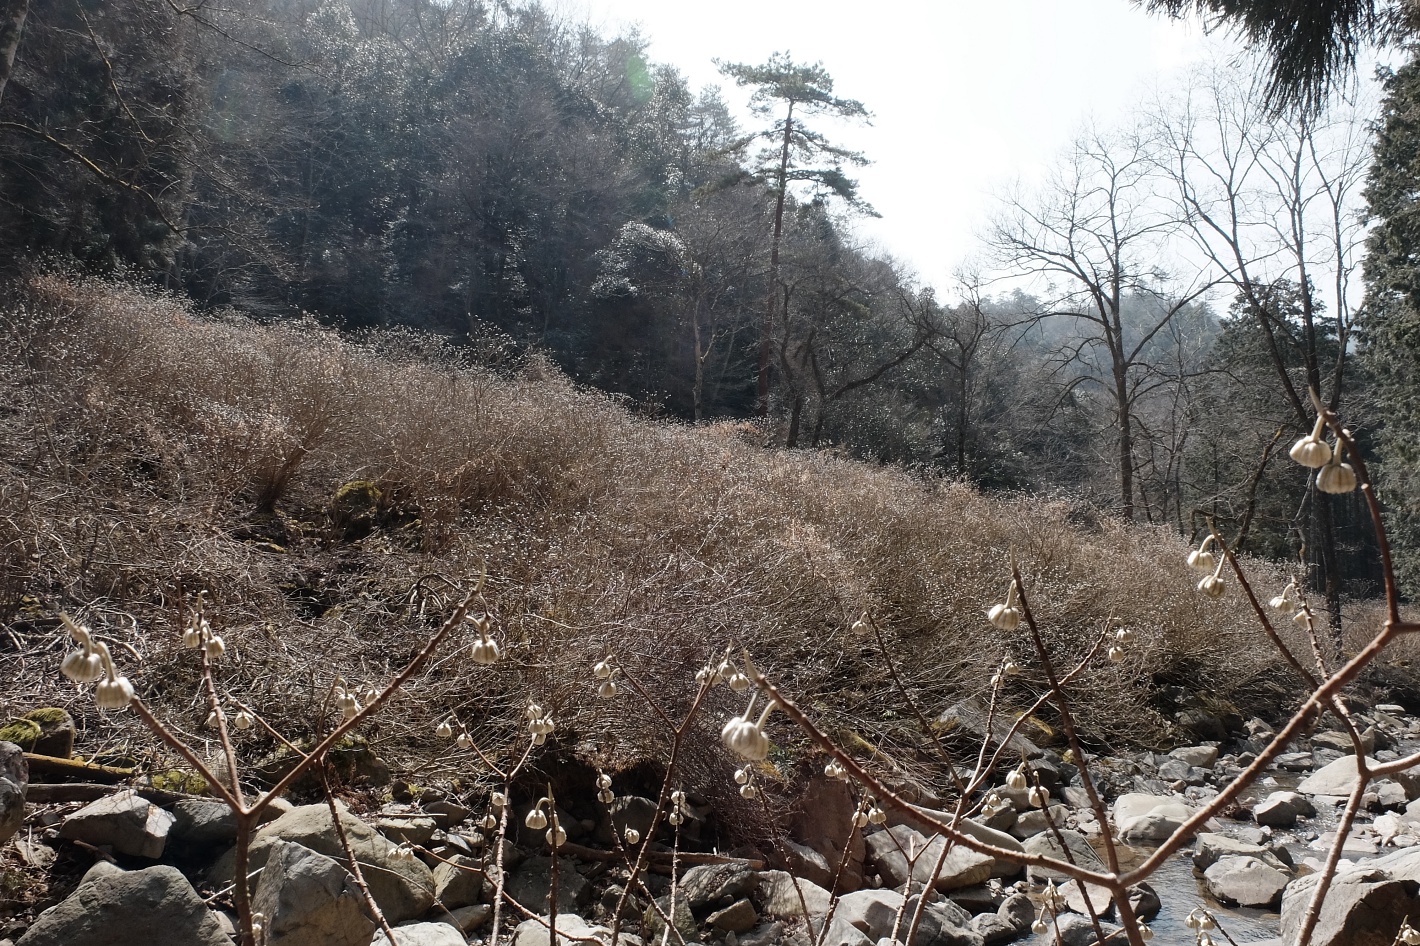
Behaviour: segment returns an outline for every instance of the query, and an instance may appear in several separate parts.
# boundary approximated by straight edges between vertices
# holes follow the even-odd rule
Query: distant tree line
[[[61,259],[94,272],[132,272],[213,307],[231,306],[265,319],[308,313],[352,329],[393,323],[550,355],[571,375],[644,409],[695,422],[763,416],[766,444],[788,448],[830,447],[968,480],[986,489],[1056,490],[1127,518],[1197,534],[1214,524],[1251,551],[1290,560],[1338,612],[1343,597],[1375,591],[1358,505],[1305,487],[1283,461],[1288,445],[1311,427],[1311,391],[1345,415],[1402,497],[1420,476],[1414,385],[1417,227],[1408,222],[1419,173],[1414,65],[1393,77],[1376,152],[1363,110],[1315,104],[1330,71],[1305,73],[1307,109],[1280,113],[1237,67],[1207,71],[1123,128],[1086,129],[1039,186],[1006,194],[988,230],[981,275],[934,292],[898,262],[866,250],[853,238],[852,216],[873,212],[848,172],[867,160],[826,138],[822,118],[868,119],[866,105],[837,95],[825,69],[777,55],[762,65],[721,65],[755,107],[757,128],[740,128],[719,89],[694,90],[674,67],[648,61],[639,35],[606,36],[536,6],[464,0],[263,0],[228,8],[150,1],[15,0],[0,16],[0,264],[13,274],[34,260]],[[1397,498],[1406,580],[1420,580],[1419,510]],[[1355,301],[1364,259],[1366,303]],[[1185,13],[1191,3],[1148,5]]]

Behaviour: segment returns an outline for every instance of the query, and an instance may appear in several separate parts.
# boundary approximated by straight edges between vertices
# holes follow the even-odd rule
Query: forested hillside
[[[274,0],[232,7],[30,1],[0,104],[0,260],[10,279],[47,267],[151,281],[204,307],[271,321],[309,316],[347,330],[404,325],[448,338],[479,362],[510,367],[544,355],[576,381],[625,398],[635,411],[695,422],[756,418],[765,444],[785,448],[828,447],[997,490],[1062,491],[1122,517],[1201,535],[1209,518],[1247,550],[1295,563],[1336,612],[1343,598],[1374,595],[1378,574],[1360,529],[1360,500],[1308,491],[1280,466],[1288,445],[1312,427],[1311,390],[1345,416],[1403,494],[1414,435],[1407,398],[1405,333],[1381,324],[1392,303],[1358,305],[1368,219],[1388,213],[1372,163],[1370,107],[1342,101],[1303,118],[1269,112],[1246,65],[1197,72],[1123,126],[1085,129],[1039,186],[1005,191],[984,232],[979,272],[935,288],[857,240],[853,221],[874,210],[851,176],[866,157],[834,145],[834,130],[871,113],[821,67],[776,54],[763,64],[724,63],[725,88],[693,89],[672,64],[648,61],[644,36],[606,35],[540,7],[465,0]],[[1396,79],[1390,115],[1405,115],[1412,82]],[[1411,549],[1409,515],[1398,518],[1401,549]],[[758,106],[751,124],[734,119],[741,101]]]

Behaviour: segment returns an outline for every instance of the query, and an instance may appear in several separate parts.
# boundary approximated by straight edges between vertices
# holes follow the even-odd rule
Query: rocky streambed
[[[984,946],[1012,942],[1094,943],[1082,894],[1068,883],[1052,920],[1041,902],[1051,876],[954,847],[934,873],[944,843],[909,815],[851,830],[857,801],[849,784],[823,776],[807,782],[785,838],[762,849],[713,850],[715,814],[701,799],[687,798],[676,852],[668,829],[652,834],[655,801],[632,793],[567,801],[554,820],[568,835],[554,860],[543,831],[526,827],[533,799],[509,799],[508,837],[493,844],[487,801],[393,784],[386,803],[359,816],[340,808],[344,843],[327,804],[295,805],[279,799],[252,846],[254,908],[262,914],[267,946],[363,946],[385,942],[347,866],[344,844],[349,843],[374,898],[403,946],[457,946],[488,941],[499,877],[505,896],[499,908],[501,941],[520,946],[547,946],[553,921],[561,942],[620,941],[812,946],[873,946],[905,935],[905,919],[925,897],[916,943],[926,946]],[[77,791],[74,786],[27,785],[26,761],[17,748],[0,743],[0,862],[7,874],[0,946],[230,946],[234,821],[221,802],[136,788]],[[1197,942],[1187,917],[1203,908],[1236,943],[1290,941],[1335,834],[1340,805],[1357,777],[1349,738],[1323,731],[1285,755],[1230,809],[1130,894],[1133,905],[1164,946]],[[1420,773],[1406,773],[1371,785],[1313,942],[1323,946],[1390,944],[1406,916],[1420,918]],[[1272,732],[1255,719],[1233,736],[1172,751],[1091,759],[1091,769],[1109,801],[1111,829],[1136,863],[1254,760]],[[1049,792],[1048,800],[1004,783],[972,829],[1001,847],[1059,855],[1062,840],[1079,862],[1096,862],[1104,828],[1090,809],[1075,767],[1050,750],[1029,746],[1027,769]],[[1420,721],[1393,704],[1360,716],[1368,757],[1384,763],[1420,746]],[[46,902],[18,908],[12,892],[58,863],[72,874]],[[643,852],[646,869],[631,882],[627,864]],[[924,791],[918,799],[927,810],[942,803]],[[1092,891],[1107,921],[1113,906]],[[1040,918],[1050,919],[1045,935],[1031,932]],[[549,908],[555,873],[557,916]]]

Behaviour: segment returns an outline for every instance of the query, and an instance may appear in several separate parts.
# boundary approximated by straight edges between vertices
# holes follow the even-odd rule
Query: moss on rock
[[[0,730],[0,742],[10,742],[20,747],[23,751],[32,752],[41,732],[40,726],[35,722],[24,719],[17,719],[7,722]]]

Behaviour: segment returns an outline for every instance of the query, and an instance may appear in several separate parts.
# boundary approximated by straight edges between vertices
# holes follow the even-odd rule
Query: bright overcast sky
[[[1089,117],[1104,124],[1122,117],[1152,86],[1219,49],[1232,49],[1225,38],[1205,37],[1199,27],[1143,14],[1128,0],[882,0],[849,3],[838,0],[714,0],[706,4],[643,0],[565,0],[552,5],[607,32],[635,24],[650,42],[649,59],[678,67],[696,87],[723,81],[711,59],[759,64],[775,51],[788,50],[797,61],[821,61],[834,78],[836,95],[860,100],[875,114],[871,127],[820,125],[834,141],[864,152],[874,163],[858,172],[862,195],[883,217],[862,223],[861,232],[949,296],[953,271],[974,252],[996,196],[1016,178],[1036,176]],[[742,108],[749,93],[727,84],[724,97],[733,107]]]

